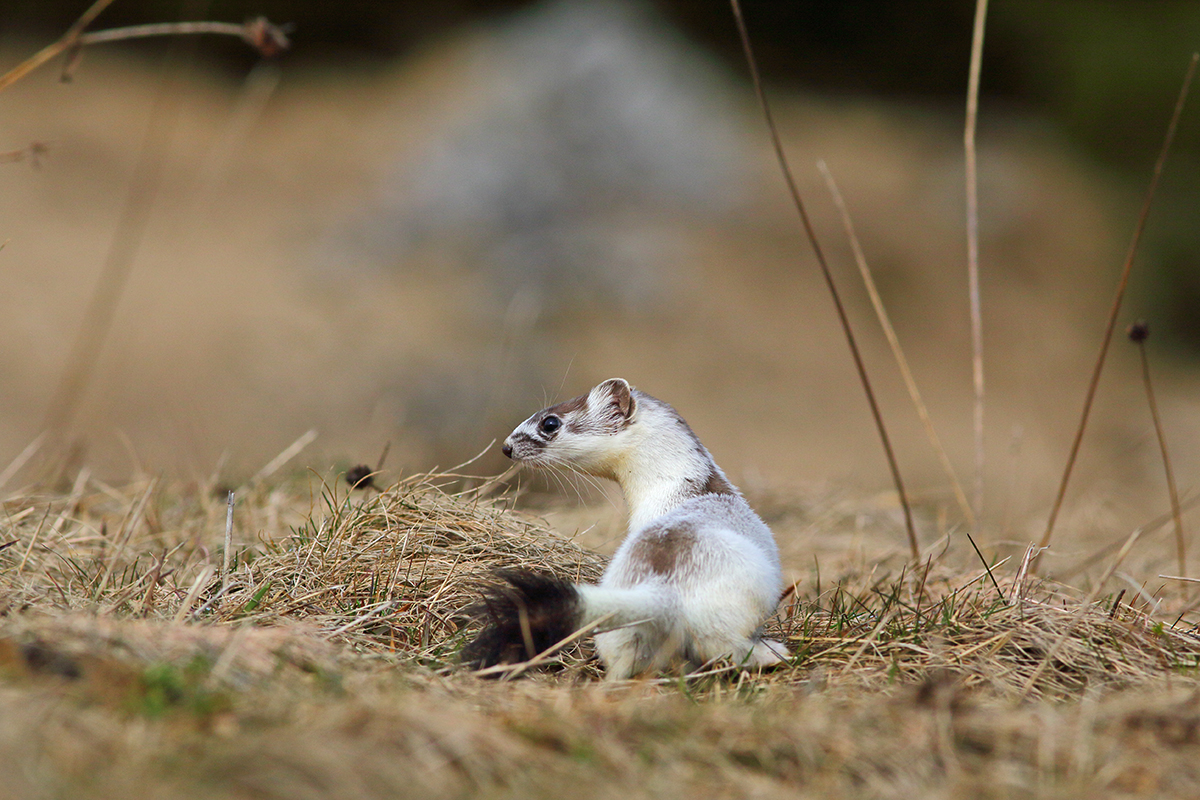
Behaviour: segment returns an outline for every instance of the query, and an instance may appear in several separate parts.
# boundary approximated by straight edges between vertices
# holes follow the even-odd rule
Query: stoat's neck
[[[653,520],[669,512],[688,499],[715,489],[734,491],[707,452],[676,419],[647,415],[630,432],[630,437],[615,467],[613,476],[621,487],[628,507],[630,532],[637,531]]]

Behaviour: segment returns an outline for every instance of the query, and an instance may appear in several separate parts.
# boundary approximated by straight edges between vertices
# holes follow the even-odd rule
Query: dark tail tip
[[[541,573],[524,570],[505,570],[495,573],[499,581],[485,589],[481,603],[473,609],[475,615],[484,619],[484,626],[479,635],[462,650],[461,662],[475,670],[500,664],[515,663],[529,659],[570,635],[578,626],[580,607],[578,591],[571,582]]]

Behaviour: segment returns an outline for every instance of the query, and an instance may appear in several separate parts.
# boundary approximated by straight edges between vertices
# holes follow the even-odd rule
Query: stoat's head
[[[603,382],[587,393],[537,412],[518,426],[506,440],[502,449],[505,455],[520,463],[535,466],[564,466],[603,477],[613,477],[629,432],[637,423],[639,401],[627,380],[614,378]]]

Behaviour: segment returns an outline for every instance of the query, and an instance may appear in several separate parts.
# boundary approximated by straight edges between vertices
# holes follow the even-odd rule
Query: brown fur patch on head
[[[578,424],[579,420],[583,418],[588,407],[588,396],[585,394],[557,404],[544,410],[540,416],[539,420],[551,415],[559,416],[570,430],[572,426]]]
[[[673,527],[663,529],[659,531],[649,530],[636,542],[630,552],[631,562],[648,570],[653,574],[664,575],[674,572],[687,562],[696,540],[695,528],[689,524],[679,524]]]
[[[555,415],[563,420],[565,430],[577,434],[616,434],[630,425],[637,406],[637,399],[628,383],[620,378],[607,380],[589,392],[545,409],[536,416],[533,421],[535,426],[548,416]]]

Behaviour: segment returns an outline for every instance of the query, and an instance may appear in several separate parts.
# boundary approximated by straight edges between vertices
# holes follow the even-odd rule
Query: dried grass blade
[[[1169,499],[1174,523],[1177,561],[1179,574],[1187,575],[1186,550],[1186,542],[1180,500],[1167,442],[1160,416],[1151,378],[1148,355],[1145,342],[1145,336],[1137,337],[1130,333],[1138,347],[1142,371],[1143,381],[1157,439],[1159,444],[1167,482]],[[1139,327],[1144,335],[1148,329],[1143,323],[1137,323],[1134,327]]]
[[[877,317],[887,339],[911,399],[921,421],[930,444],[938,458],[946,477],[950,482],[958,504],[969,527],[976,528],[976,518],[954,469],[934,427],[888,313],[879,293],[844,199],[832,174],[823,160],[819,160],[817,164],[840,216],[855,260]]]
[[[0,474],[0,490],[4,487],[38,451],[45,440],[47,432],[43,431],[26,446]]]
[[[190,588],[172,622],[181,623],[186,619],[198,596],[216,573],[216,568],[211,565],[206,565],[197,576]]]
[[[299,437],[255,474],[251,480],[251,484],[258,484],[276,472],[313,442],[318,436],[317,429],[310,429]]]
[[[40,534],[43,529],[45,522],[49,515],[50,506],[48,505],[44,516],[32,535],[28,546],[17,569],[18,576],[23,572],[29,557],[33,550]]]
[[[844,673],[849,673],[862,655],[876,640],[879,635],[896,614],[895,609],[890,609],[887,613],[882,616],[877,624],[868,635],[862,641],[859,647],[847,662],[842,671]]]
[[[328,634],[329,638],[342,634],[351,629],[356,627],[365,622],[378,616],[391,608],[396,604],[392,601],[388,600],[380,603],[368,612],[357,617],[351,621],[339,627]]]
[[[1061,572],[1052,573],[1053,579],[1060,582],[1066,581],[1090,567],[1120,546],[1123,540],[1116,540],[1100,548],[1081,562]],[[1144,535],[1157,532],[1173,520],[1173,511],[1168,511],[1156,517],[1142,526]],[[1200,503],[1200,495],[1194,495],[1181,502],[1181,510],[1189,510]]]
[[[1192,583],[1200,583],[1200,578],[1189,577],[1185,576],[1178,576],[1162,574],[1156,576],[1162,579],[1182,581]]]
[[[114,541],[113,549],[102,577],[94,593],[94,599],[99,599],[104,591],[119,558],[123,555],[128,540],[139,525],[147,504],[158,485],[160,479],[154,478],[149,484],[139,499],[133,510],[126,517]]]
[[[148,586],[135,615],[139,617],[144,617],[148,611],[152,608],[154,595],[162,575],[162,570],[169,552],[164,550],[157,561],[148,579]]]
[[[76,476],[67,502],[51,529],[52,534],[56,535],[60,533],[68,517],[75,512],[91,475],[91,470],[85,465]]]
[[[232,556],[232,543],[233,521],[235,498],[235,491],[229,491],[227,498],[227,508],[224,543],[224,548],[222,570],[222,576],[223,584],[227,586],[230,578],[230,567]]]
[[[1041,550],[1031,543],[1026,549],[1020,566],[1014,579],[1012,592],[1011,603],[1020,603],[1023,599],[1025,594],[1026,582],[1033,560]]]

